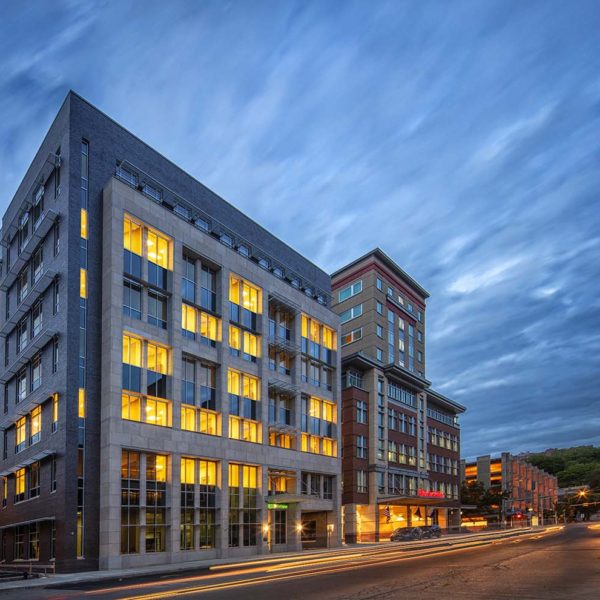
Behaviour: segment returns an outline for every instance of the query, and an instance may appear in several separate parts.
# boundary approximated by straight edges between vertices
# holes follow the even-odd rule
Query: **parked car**
[[[422,538],[429,538],[427,539],[436,538],[440,538],[442,534],[441,528],[437,525],[433,525],[427,526],[421,528],[423,531]]]
[[[395,530],[390,537],[390,541],[411,541],[418,540],[422,539],[423,535],[423,531],[421,527],[409,527],[407,528],[399,528]]]

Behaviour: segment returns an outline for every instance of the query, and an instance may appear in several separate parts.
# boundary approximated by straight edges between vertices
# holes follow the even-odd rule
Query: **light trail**
[[[300,568],[299,572],[279,575],[268,575],[232,582],[223,582],[170,591],[164,591],[138,596],[131,596],[121,600],[159,600],[163,598],[185,596],[221,590],[227,590],[279,581],[284,581],[312,576],[325,575],[342,572],[352,571],[382,565],[391,565],[408,560],[413,560],[433,555],[456,553],[479,548],[484,546],[501,543],[503,538],[495,539],[479,539],[455,544],[451,546],[442,546],[407,552],[397,548],[386,553],[378,552],[376,556],[362,560],[358,565],[354,560],[357,554],[347,556],[349,564],[333,566],[322,564],[318,568],[314,568],[316,560],[298,561],[298,566],[284,565],[267,569],[267,572],[292,568]],[[550,529],[539,534],[520,534],[529,539],[538,539],[543,536],[558,532],[562,527]],[[326,558],[318,561],[325,562]],[[303,566],[308,568],[302,570]]]

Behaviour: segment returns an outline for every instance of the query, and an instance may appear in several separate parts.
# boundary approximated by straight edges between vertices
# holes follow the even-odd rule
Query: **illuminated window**
[[[199,432],[210,435],[219,435],[218,428],[218,415],[214,412],[203,409],[199,409]]]
[[[59,415],[59,397],[57,393],[54,393],[52,399],[52,432],[55,432],[57,430]]]
[[[164,269],[170,269],[169,252],[169,240],[166,238],[151,230],[148,230],[147,237],[147,257],[149,262],[151,262]]]
[[[86,269],[80,268],[80,297],[86,299],[87,297],[87,273]]]
[[[167,478],[167,455],[148,455],[147,466],[147,475],[147,479],[159,482],[166,482]]]
[[[320,454],[330,456],[336,456],[336,444],[335,440],[327,438],[322,438],[315,435],[310,435],[306,433],[302,433],[301,438],[301,450],[304,452],[308,452],[316,454]]]
[[[271,431],[269,434],[269,445],[288,449],[292,449],[294,446],[294,437],[288,434]]]
[[[229,468],[229,543],[229,547],[250,546],[257,546],[259,532],[260,514],[257,491],[259,488],[257,467],[230,463]]]
[[[169,403],[165,401],[155,398],[146,398],[145,409],[145,422],[151,424],[165,427],[169,427]]]
[[[122,394],[122,418],[128,420],[137,421],[141,421],[141,397],[127,394]]]
[[[141,390],[141,376],[142,354],[142,340],[124,333],[122,338],[123,352],[122,362],[123,364],[122,379],[122,388],[140,392]]]
[[[22,450],[26,447],[26,417],[23,417],[16,421],[15,428],[15,452],[18,452]]]
[[[187,406],[181,406],[181,429],[188,431],[196,431],[196,412],[195,408]]]
[[[254,313],[258,314],[262,314],[262,289],[234,275],[230,275],[229,296],[230,302],[234,303]]]
[[[200,334],[203,339],[212,345],[216,342],[220,341],[220,319],[206,313],[202,312],[200,314]]]
[[[200,460],[199,477],[199,482],[201,486],[217,486],[217,463],[210,461]]]
[[[302,346],[302,352],[308,354],[313,357],[324,361],[328,363],[332,362],[332,351],[336,349],[336,334],[334,330],[324,325],[317,320],[302,313],[301,320]]]
[[[259,382],[258,378],[245,374],[243,374],[243,396],[250,399],[255,400],[259,400]]]
[[[182,302],[182,325],[183,335],[191,339],[195,339],[196,331],[196,309]]]
[[[259,436],[259,422],[249,420],[230,415],[229,418],[229,437],[232,439],[236,439],[256,443],[260,443]]]
[[[229,344],[233,354],[238,355],[241,353],[242,345],[242,334],[241,330],[237,327],[230,325],[229,330]]]
[[[86,209],[82,208],[81,209],[81,229],[80,234],[81,238],[88,240],[88,214]]]
[[[259,393],[260,385],[260,381],[257,377],[232,369],[228,369],[228,393],[258,401],[260,397]]]
[[[139,256],[142,256],[142,226],[125,216],[124,221],[124,249],[129,251]]]
[[[15,502],[21,501],[25,499],[25,477],[26,473],[25,468],[21,468],[16,471],[15,476]]]
[[[244,332],[243,338],[244,342],[244,353],[249,355],[254,358],[260,357],[260,337],[245,331]]]
[[[181,484],[195,484],[195,460],[188,458],[181,458]]]
[[[309,335],[310,333],[310,340],[317,343],[320,343],[320,324],[316,321],[312,319],[310,321]]]
[[[362,339],[362,328],[358,328],[344,334],[342,337],[341,345],[344,346],[352,343],[361,339]]]
[[[333,439],[323,438],[322,443],[322,454],[328,456],[335,456],[336,454],[335,449],[336,443]]]
[[[328,327],[323,326],[322,330],[323,340],[323,344],[327,349],[334,350],[336,349],[336,334],[334,330]]]
[[[238,371],[232,369],[228,369],[228,394],[241,395],[241,386],[242,374]]]
[[[37,407],[33,409],[31,413],[30,428],[30,444],[33,444],[39,441],[41,435],[42,421],[42,411],[41,406],[37,406]]]
[[[78,418],[85,418],[86,414],[86,409],[85,388],[79,388],[78,395]]]
[[[147,368],[155,372],[163,374],[168,374],[168,349],[149,342],[147,346]]]

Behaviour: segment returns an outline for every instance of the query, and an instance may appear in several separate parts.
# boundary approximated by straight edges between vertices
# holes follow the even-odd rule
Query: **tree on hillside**
[[[532,464],[557,477],[559,486],[564,487],[583,485],[588,485],[592,488],[598,488],[600,481],[600,447],[590,446],[581,446],[572,448],[558,449],[542,453],[529,455],[526,460]]]

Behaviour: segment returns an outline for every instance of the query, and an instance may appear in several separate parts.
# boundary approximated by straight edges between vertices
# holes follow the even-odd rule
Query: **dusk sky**
[[[468,407],[462,419],[463,456],[600,442],[600,1],[577,1],[333,1],[107,2],[2,0],[0,8],[0,208],[4,211],[69,89],[74,90],[327,271],[333,271],[378,245],[431,293],[427,311],[427,376],[434,388]]]

